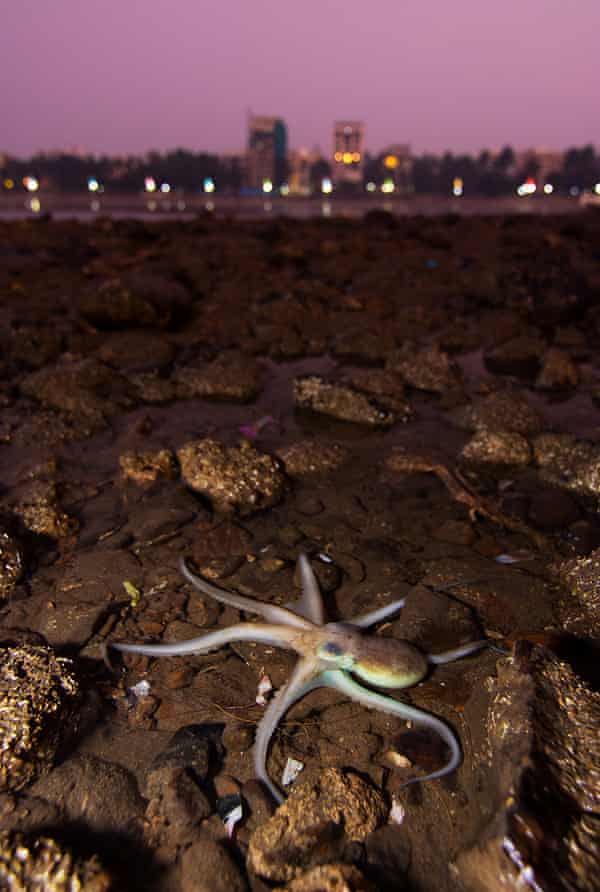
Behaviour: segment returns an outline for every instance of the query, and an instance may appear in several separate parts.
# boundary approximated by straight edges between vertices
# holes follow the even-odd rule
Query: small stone
[[[453,544],[469,546],[473,544],[477,537],[471,525],[463,521],[456,521],[448,520],[437,526],[432,529],[432,537],[436,540]]]
[[[534,409],[530,405],[524,396],[517,392],[507,391],[499,391],[477,398],[467,406],[456,409],[451,413],[452,421],[459,427],[469,430],[513,431],[524,436],[528,436],[540,433],[543,429],[544,423],[542,416]]]
[[[61,539],[74,534],[78,527],[77,521],[66,514],[61,508],[59,504],[55,481],[39,479],[32,482],[21,495],[19,500],[14,509],[15,513],[20,516],[25,526],[34,533],[45,535],[55,539]]]
[[[576,365],[565,352],[557,348],[551,348],[544,354],[542,366],[535,381],[535,387],[544,390],[565,390],[577,387],[579,380],[579,373]]]
[[[569,594],[561,599],[560,610],[563,621],[568,631],[574,634],[600,636],[600,549],[597,549],[587,556],[563,562],[554,567],[554,572],[567,588]]]
[[[494,374],[509,375],[520,377],[532,377],[537,374],[546,348],[545,342],[539,338],[528,335],[522,335],[499,345],[484,353],[484,361],[487,368]]]
[[[313,440],[302,440],[278,450],[277,454],[284,464],[286,472],[292,477],[302,477],[317,474],[324,474],[333,472],[347,462],[349,455],[348,451],[338,443],[329,443]]]
[[[65,740],[77,728],[73,724],[80,698],[80,690],[69,659],[57,657],[50,647],[26,646],[0,649],[0,790],[19,790],[44,771],[48,771]]]
[[[224,846],[212,839],[207,835],[202,834],[184,853],[181,860],[181,892],[247,892],[248,887],[245,878],[233,859]]]
[[[224,774],[218,774],[213,781],[215,792],[218,798],[221,799],[228,797],[239,796],[241,785],[235,778],[230,775]]]
[[[345,861],[350,853],[354,853],[353,843],[361,842],[387,818],[387,809],[381,796],[376,789],[355,775],[332,768],[324,770],[316,784],[301,783],[293,788],[288,799],[278,808],[274,816],[263,825],[255,830],[250,840],[248,862],[254,872],[271,880],[288,881],[298,876],[302,871],[317,865],[339,860]]]
[[[328,864],[322,866],[318,866],[302,874],[283,887],[276,887],[275,892],[378,892],[373,883],[366,879],[356,866],[344,864]]]
[[[504,465],[520,467],[527,466],[532,460],[532,451],[526,439],[515,432],[490,431],[482,429],[475,433],[471,439],[461,450],[460,456],[463,460],[477,463],[495,465]]]
[[[119,458],[121,472],[124,479],[129,479],[138,484],[143,485],[155,482],[158,478],[175,479],[178,474],[178,468],[173,453],[167,449],[163,449],[156,452],[135,452],[131,451],[123,453]]]
[[[377,427],[389,427],[398,420],[393,412],[384,408],[373,398],[354,389],[350,386],[342,383],[330,382],[316,375],[297,377],[294,381],[294,399],[296,406],[333,417],[340,420]]]
[[[245,752],[252,747],[254,740],[254,731],[252,726],[235,723],[226,724],[223,734],[223,744],[228,751],[240,753]]]
[[[216,509],[227,514],[236,510],[242,515],[248,515],[276,504],[282,498],[285,479],[277,460],[266,454],[258,452],[248,441],[243,441],[236,447],[227,447],[211,438],[188,443],[178,450],[178,456],[181,466],[183,479],[190,487],[211,499]]]
[[[419,390],[439,393],[458,388],[462,382],[459,369],[446,353],[440,350],[436,344],[416,352],[410,347],[404,347],[399,351],[388,358],[386,368],[398,372],[408,384]]]
[[[598,444],[578,439],[568,434],[555,434],[547,433],[536,437],[533,442],[534,458],[544,479],[578,493],[599,498],[600,494],[600,448]]]
[[[198,367],[190,366],[179,369],[175,375],[179,396],[185,398],[201,397],[246,403],[256,398],[263,388],[263,369],[255,360],[239,354],[222,354],[214,362]]]

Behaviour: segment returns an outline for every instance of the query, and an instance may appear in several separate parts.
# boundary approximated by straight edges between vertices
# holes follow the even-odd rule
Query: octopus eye
[[[331,641],[322,645],[322,651],[324,655],[329,656],[335,657],[343,655],[343,650],[341,646],[335,642]]]

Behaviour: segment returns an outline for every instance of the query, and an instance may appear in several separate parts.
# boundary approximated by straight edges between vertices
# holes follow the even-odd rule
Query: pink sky
[[[539,146],[559,148],[591,142],[600,147],[600,0],[369,0],[59,0],[14,0],[3,5],[0,32],[0,150],[21,155],[81,144],[89,152],[137,152],[181,146],[195,150],[234,151],[244,148],[246,110],[284,117],[292,146],[317,145],[329,152],[331,124],[335,118],[356,118],[366,122],[366,144],[374,152],[393,142],[410,142],[416,151],[477,150],[510,142],[516,147]]]

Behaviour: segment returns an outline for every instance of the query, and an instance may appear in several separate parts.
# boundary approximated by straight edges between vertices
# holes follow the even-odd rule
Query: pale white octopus
[[[367,707],[371,707],[427,727],[439,734],[450,750],[450,759],[442,768],[422,776],[409,779],[407,784],[440,778],[456,769],[461,759],[460,747],[454,733],[443,721],[428,713],[363,686],[353,676],[379,687],[397,689],[414,686],[426,676],[430,666],[451,662],[489,645],[486,640],[472,642],[438,655],[427,655],[406,641],[363,634],[363,630],[393,615],[405,605],[404,598],[345,622],[326,622],[324,606],[313,570],[305,554],[299,554],[298,566],[302,587],[302,598],[285,607],[268,604],[219,588],[193,573],[182,558],[179,566],[187,580],[204,594],[239,610],[262,615],[269,623],[241,623],[178,643],[157,645],[112,643],[108,646],[120,651],[159,657],[206,653],[236,641],[253,641],[295,650],[300,657],[289,680],[275,695],[258,726],[254,749],[254,767],[256,775],[266,786],[278,802],[283,802],[282,794],[267,775],[266,762],[269,743],[279,721],[294,702],[316,688],[323,686],[331,687]]]

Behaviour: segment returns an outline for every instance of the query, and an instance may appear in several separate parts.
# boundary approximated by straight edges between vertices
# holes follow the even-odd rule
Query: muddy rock
[[[248,887],[245,877],[224,844],[214,840],[207,834],[203,834],[183,853],[181,865],[181,892],[247,892]]]
[[[503,343],[484,353],[484,362],[489,371],[495,374],[530,378],[536,375],[540,367],[546,347],[545,343],[542,339],[528,335],[522,335]]]
[[[119,463],[123,477],[141,485],[153,483],[159,478],[172,479],[176,478],[178,474],[178,467],[173,453],[168,449],[162,449],[155,452],[140,452],[128,451],[119,456]]]
[[[13,362],[35,370],[56,359],[61,352],[62,338],[60,334],[42,327],[29,327],[21,327],[15,332],[8,350],[8,354]]]
[[[322,772],[318,781],[312,785],[300,784],[294,787],[289,797],[277,810],[274,816],[254,832],[251,838],[248,855],[249,866],[257,874],[271,880],[290,881],[311,867],[340,860],[344,862],[354,860],[357,854],[356,843],[362,843],[369,834],[386,820],[387,810],[380,793],[355,775],[331,768]]]
[[[396,372],[385,369],[359,370],[351,376],[350,382],[353,387],[374,397],[383,407],[393,411],[400,421],[407,421],[412,415],[412,409],[405,395],[405,390],[402,376]]]
[[[275,892],[377,892],[376,888],[354,865],[340,864],[329,864],[318,866],[302,874],[283,887],[277,887]]]
[[[74,416],[84,416],[85,420],[101,423],[102,419],[117,411],[131,407],[134,403],[134,391],[128,381],[117,372],[95,359],[65,361],[54,367],[45,368],[26,377],[20,384],[20,388],[23,393],[34,398],[46,406]]]
[[[462,850],[455,864],[460,881],[468,890],[491,892],[521,887],[548,888],[562,892],[596,890],[600,868],[598,808],[600,800],[600,750],[597,731],[600,720],[600,695],[589,688],[568,665],[544,649],[520,641],[512,658],[499,662],[497,680],[492,683],[486,721],[487,741],[481,741],[479,789],[490,804],[480,816],[480,824],[473,834],[476,842]]]
[[[190,442],[181,447],[177,452],[183,478],[190,487],[211,499],[216,510],[225,513],[236,512],[244,516],[274,505],[282,498],[285,479],[277,460],[266,454],[258,451],[247,441],[241,441],[237,447],[227,447],[212,438]]]
[[[151,770],[146,780],[145,793],[149,801],[146,811],[146,835],[151,844],[173,849],[192,840],[197,825],[211,814],[212,808],[207,797],[189,771],[183,765],[165,764]]]
[[[179,369],[175,376],[179,396],[183,398],[201,397],[247,403],[256,398],[263,388],[263,369],[254,359],[245,357],[240,354],[221,354],[215,361],[199,367],[189,366]]]
[[[561,616],[565,626],[572,633],[587,636],[591,635],[600,637],[600,548],[585,557],[563,562],[555,567],[556,574],[568,590],[568,595],[562,598],[560,604]]]
[[[345,421],[376,427],[389,427],[397,421],[395,414],[381,405],[373,398],[341,382],[329,382],[317,375],[300,376],[294,380],[294,401],[298,408],[307,409]]]
[[[133,776],[122,766],[90,755],[77,755],[55,767],[53,771],[38,780],[31,789],[32,794],[55,805],[69,821],[85,822],[90,831],[97,833],[115,832],[137,839],[141,838],[143,803]]]
[[[25,527],[32,532],[48,536],[55,539],[61,539],[72,535],[78,530],[78,523],[76,519],[69,516],[62,510],[59,501],[56,483],[52,480],[42,479],[36,479],[29,484],[21,494],[18,502],[14,507],[14,511],[21,519]]]
[[[475,464],[492,465],[503,465],[521,467],[527,466],[531,462],[532,454],[528,441],[518,433],[506,431],[490,431],[480,428],[462,449],[460,455],[461,459]]]
[[[543,479],[578,493],[596,498],[600,497],[600,446],[584,440],[580,440],[568,434],[555,434],[547,433],[536,437],[533,441],[534,460],[540,469],[540,473]]]
[[[388,353],[394,349],[396,341],[393,333],[389,331],[375,331],[358,328],[341,332],[336,335],[332,348],[333,355],[342,360],[363,363],[382,363]]]
[[[182,285],[155,272],[131,273],[107,280],[93,287],[82,299],[79,306],[80,313],[89,322],[101,329],[117,329],[131,327],[153,327],[165,329],[184,318],[189,312],[191,304],[191,295]]]
[[[17,790],[29,783],[38,775],[50,769],[59,750],[76,729],[76,716],[80,698],[80,691],[70,660],[57,657],[50,648],[38,646],[0,648],[0,790]]]
[[[153,369],[160,369],[168,366],[173,359],[175,351],[172,344],[163,336],[149,332],[130,330],[126,332],[115,332],[106,337],[97,352],[98,358],[103,362],[126,373],[147,371]]]
[[[528,402],[524,396],[516,392],[506,391],[491,392],[483,397],[475,398],[470,405],[453,410],[450,416],[453,422],[462,428],[469,430],[485,429],[492,431],[513,431],[524,436],[528,436],[540,433],[545,425],[541,416]]]
[[[130,377],[130,381],[135,390],[137,397],[141,402],[158,405],[173,402],[177,397],[177,385],[175,381],[172,377],[164,377],[155,371],[134,373]]]
[[[317,474],[326,474],[334,471],[348,460],[349,456],[348,450],[338,443],[327,443],[317,440],[310,440],[306,439],[293,443],[277,451],[277,455],[282,461],[289,476],[294,477],[302,477]]]
[[[108,892],[116,887],[113,883],[113,879],[103,866],[97,856],[80,856],[67,846],[47,836],[38,836],[34,834],[24,835],[20,833],[1,833],[0,838],[0,885],[15,892],[77,892],[81,890],[88,892]]]
[[[544,355],[542,365],[535,381],[535,388],[542,390],[565,390],[575,388],[579,382],[579,374],[577,366],[565,352],[557,348],[550,348]]]
[[[445,352],[435,345],[415,352],[412,347],[404,347],[397,353],[389,357],[386,364],[386,368],[399,373],[408,384],[418,390],[440,393],[458,388],[461,383],[460,373],[458,367]]]
[[[23,561],[20,548],[16,540],[6,531],[0,529],[0,600],[7,598],[14,589],[20,579],[23,569]]]

